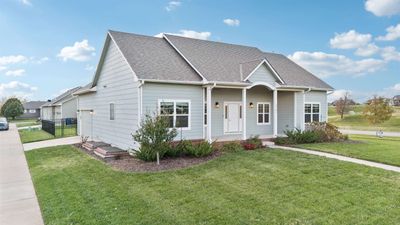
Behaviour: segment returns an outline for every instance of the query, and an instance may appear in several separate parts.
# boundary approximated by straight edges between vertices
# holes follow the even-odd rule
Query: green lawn
[[[56,136],[54,136],[42,130],[36,129],[28,130],[30,129],[19,130],[19,132],[22,143],[26,143],[39,141],[52,139],[57,138],[68,137],[77,135],[76,130],[76,126],[72,126],[70,127],[66,127],[65,126],[63,135],[60,127],[56,127]]]
[[[25,152],[44,219],[46,224],[119,224],[300,224],[397,224],[400,220],[400,174],[345,162],[283,150],[259,150],[228,154],[205,164],[182,170],[152,173],[129,173],[115,171],[103,163],[70,146],[61,146]]]
[[[329,152],[352,157],[363,159],[395,165],[400,166],[400,138],[394,137],[388,137],[380,138],[373,136],[357,135],[353,135],[349,138],[354,141],[358,141],[361,143],[336,142],[338,143],[326,143],[306,144],[298,145],[299,147]]]
[[[45,140],[56,138],[54,136],[42,130],[37,129],[33,130],[23,129],[25,130],[19,130],[19,133],[22,143],[26,143]]]
[[[400,107],[394,107],[395,111],[393,114],[391,119],[381,124],[375,125],[370,125],[367,120],[363,117],[362,112],[364,105],[358,105],[353,107],[353,111],[356,113],[352,115],[348,114],[345,114],[342,120],[339,115],[336,114],[334,107],[330,106],[328,112],[329,116],[328,121],[333,124],[343,129],[369,130],[373,130],[373,131],[377,130],[390,131],[395,131],[400,132]]]
[[[41,123],[36,121],[29,121],[25,122],[22,122],[16,123],[16,126],[19,127],[26,127],[38,125],[41,125]]]

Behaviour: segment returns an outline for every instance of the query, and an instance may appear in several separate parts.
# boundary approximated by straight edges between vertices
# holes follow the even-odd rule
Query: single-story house
[[[294,128],[304,129],[307,122],[327,120],[327,95],[334,88],[281,54],[265,52],[253,47],[189,38],[166,34],[161,37],[154,37],[114,31],[109,31],[106,36],[104,47],[91,85],[74,93],[78,97],[78,134],[97,140],[106,142],[123,149],[137,149],[139,144],[134,142],[131,135],[139,128],[140,122],[146,114],[160,113],[169,119],[171,127],[177,128],[178,132],[177,140],[182,139],[215,141],[246,139],[257,134],[262,138],[274,137]]]
[[[393,104],[393,106],[400,106],[400,95],[395,95],[397,96],[394,96],[392,100]]]
[[[41,106],[45,104],[47,102],[45,101],[30,101],[23,103],[24,113],[20,116],[17,118],[30,119],[39,119],[41,116]]]
[[[72,94],[82,88],[80,87],[76,87],[66,91],[52,100],[42,105],[41,110],[41,116],[42,120],[51,120],[51,121],[69,118],[77,118],[77,104],[78,98]]]

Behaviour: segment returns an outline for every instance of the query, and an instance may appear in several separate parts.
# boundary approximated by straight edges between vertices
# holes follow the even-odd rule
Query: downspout
[[[138,128],[140,128],[142,113],[143,104],[142,99],[142,86],[144,85],[145,81],[143,80],[139,80],[138,91]]]

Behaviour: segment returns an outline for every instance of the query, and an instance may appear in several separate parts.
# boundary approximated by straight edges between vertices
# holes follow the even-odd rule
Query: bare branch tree
[[[341,119],[343,119],[345,113],[349,112],[350,108],[350,102],[352,102],[350,98],[350,93],[346,91],[343,96],[338,100],[337,100],[335,104],[336,108],[336,112],[341,116]]]

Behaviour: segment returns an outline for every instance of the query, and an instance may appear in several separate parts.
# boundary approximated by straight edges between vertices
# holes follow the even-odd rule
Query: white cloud
[[[63,59],[63,61],[71,60],[80,61],[88,61],[91,57],[95,55],[94,50],[95,52],[95,48],[89,45],[88,40],[85,39],[80,42],[75,42],[73,46],[67,46],[61,49],[60,53],[57,56]]]
[[[341,55],[324,53],[325,52],[307,52],[299,51],[288,56],[289,58],[313,73],[317,76],[322,77],[327,77],[335,75],[345,75],[358,76],[363,75],[368,73],[372,73],[382,69],[386,62],[382,60],[370,58],[359,60],[353,60],[345,56]]]
[[[392,41],[400,38],[400,23],[395,26],[391,26],[386,29],[387,33],[385,36],[380,36],[376,38],[376,40],[385,41]]]
[[[33,95],[38,89],[37,87],[32,86],[28,84],[17,81],[12,81],[8,83],[0,83],[0,98],[12,96],[16,96],[24,98],[27,98]]]
[[[361,47],[356,50],[355,53],[356,55],[366,57],[371,56],[379,52],[380,48],[373,43],[372,43],[365,46]]]
[[[400,83],[398,83],[393,86],[389,88],[389,89],[400,92]]]
[[[335,37],[330,39],[330,45],[332,48],[343,49],[350,49],[359,48],[366,45],[371,41],[372,35],[370,34],[363,34],[359,33],[354,30],[350,30],[350,31],[338,34],[336,32]]]
[[[168,3],[168,4],[165,8],[166,11],[172,11],[179,7],[179,5],[180,7],[182,3],[179,1],[171,1],[169,2]]]
[[[191,38],[206,40],[208,40],[211,35],[211,32],[199,32],[191,30],[180,30],[180,33],[166,33],[169,34],[174,35]],[[160,34],[155,35],[155,37],[162,37],[163,33],[158,33]]]
[[[8,56],[4,56],[0,57],[0,66],[5,66],[13,64],[22,63],[29,61],[27,60],[29,59],[25,56],[21,55],[12,55]]]
[[[32,6],[32,4],[30,0],[20,0],[21,3],[28,6]]]
[[[343,96],[347,93],[346,92],[350,94],[350,99],[351,97],[352,92],[350,90],[340,89],[338,90],[333,91],[329,96],[328,94],[328,102],[332,102],[339,99],[340,98],[345,97]]]
[[[6,70],[7,68],[8,67],[2,66],[0,66],[0,71]]]
[[[382,58],[387,61],[400,61],[400,52],[396,51],[396,48],[392,46],[387,47],[383,48],[382,47],[381,54]]]
[[[85,66],[85,70],[89,71],[93,71],[95,69],[94,66],[88,64],[88,65]]]
[[[231,19],[227,18],[229,19],[224,19],[223,21],[226,25],[231,26],[238,26],[240,25],[240,21],[237,19]]]
[[[6,76],[11,76],[15,77],[22,76],[25,74],[25,70],[23,69],[19,69],[15,70],[10,70],[5,73]]]
[[[400,14],[400,0],[367,0],[365,3],[365,9],[368,11],[372,12],[374,15],[379,16],[390,16],[398,14]]]

